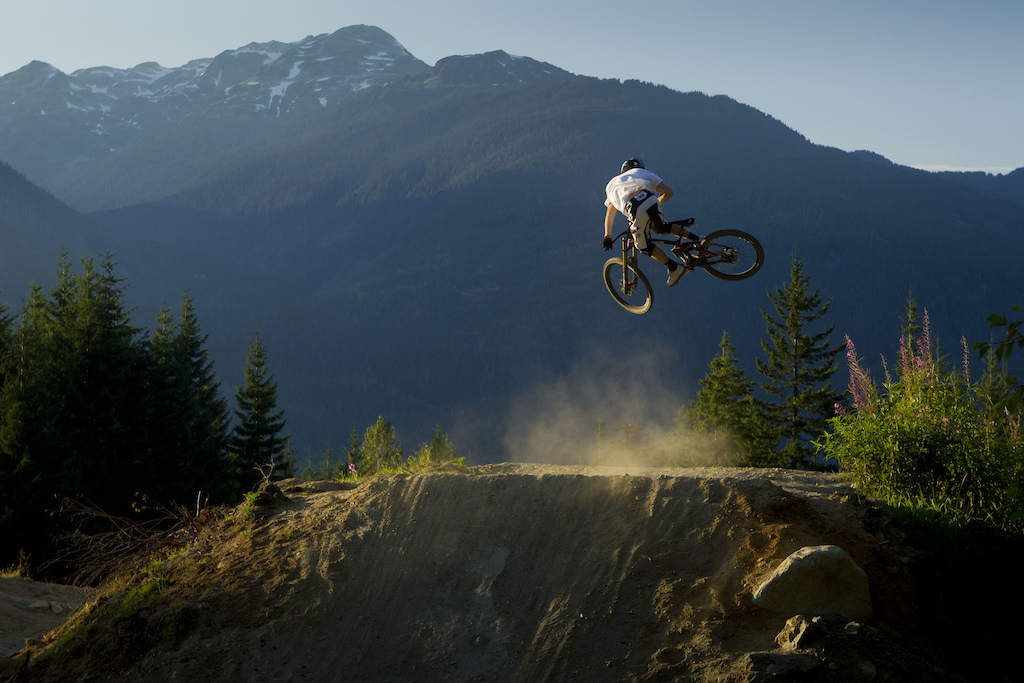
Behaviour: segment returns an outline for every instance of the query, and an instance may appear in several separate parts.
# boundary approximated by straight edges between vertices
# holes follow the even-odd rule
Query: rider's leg
[[[693,269],[687,264],[681,264],[674,261],[661,249],[649,241],[649,232],[652,227],[650,222],[641,229],[634,226],[636,242],[641,251],[667,267],[668,275],[667,283],[669,287],[674,286],[685,275]],[[661,225],[667,227],[664,223]]]
[[[652,230],[660,234],[667,234],[669,226],[664,220],[656,204],[645,213],[648,219],[642,226],[635,223],[630,225],[634,232],[634,238],[640,251],[646,254],[667,267],[669,274],[675,271],[677,266],[686,264],[679,264],[671,259],[662,249],[650,242],[650,234]],[[642,221],[643,213],[638,217]]]
[[[664,217],[660,209],[660,205],[655,204],[648,209],[648,213],[651,227],[656,233],[663,234],[669,233],[676,236],[680,236],[695,241],[699,241],[700,237],[686,229],[694,223],[692,218],[684,220],[669,222],[665,221]]]
[[[687,228],[693,225],[693,218],[682,221],[674,221],[669,224],[670,232],[674,235],[683,237],[695,241],[700,241],[701,238],[697,234],[690,231]]]
[[[649,255],[655,260],[662,264],[667,266],[670,271],[675,269],[670,264],[676,265],[675,263],[663,250],[655,246],[651,246]]]

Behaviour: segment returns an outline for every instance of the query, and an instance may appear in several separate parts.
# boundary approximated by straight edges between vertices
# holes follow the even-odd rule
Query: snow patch
[[[292,67],[289,74],[288,79],[270,89],[270,95],[267,107],[272,107],[275,97],[279,97],[283,99],[289,87],[294,83],[296,78],[301,72],[302,61],[298,61]],[[277,115],[280,116],[280,108]]]

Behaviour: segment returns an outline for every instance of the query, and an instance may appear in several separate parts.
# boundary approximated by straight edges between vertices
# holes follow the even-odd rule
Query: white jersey
[[[645,169],[633,168],[611,179],[606,186],[606,200],[605,205],[611,205],[621,213],[625,214],[625,206],[630,196],[643,189],[647,189],[657,194],[655,188],[663,182],[660,177]]]

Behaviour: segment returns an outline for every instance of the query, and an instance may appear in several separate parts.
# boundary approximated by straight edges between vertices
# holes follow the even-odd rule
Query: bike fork
[[[622,246],[622,290],[626,295],[631,294],[638,283],[638,279],[636,265],[636,249],[635,244],[628,243],[624,238]]]

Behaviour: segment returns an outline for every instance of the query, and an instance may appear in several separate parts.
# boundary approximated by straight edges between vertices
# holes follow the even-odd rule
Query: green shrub
[[[966,341],[962,369],[952,371],[944,368],[932,343],[926,311],[923,330],[919,339],[904,338],[899,351],[897,377],[891,377],[886,369],[886,381],[878,389],[863,367],[851,340],[847,339],[847,358],[850,370],[850,390],[853,406],[848,412],[838,404],[828,432],[818,444],[820,450],[851,472],[858,486],[868,494],[886,499],[891,505],[927,508],[964,523],[980,522],[1005,531],[1024,532],[1024,471],[1021,466],[1024,453],[1019,414],[1005,410],[998,417],[986,410],[980,392],[985,380],[971,384]]]

